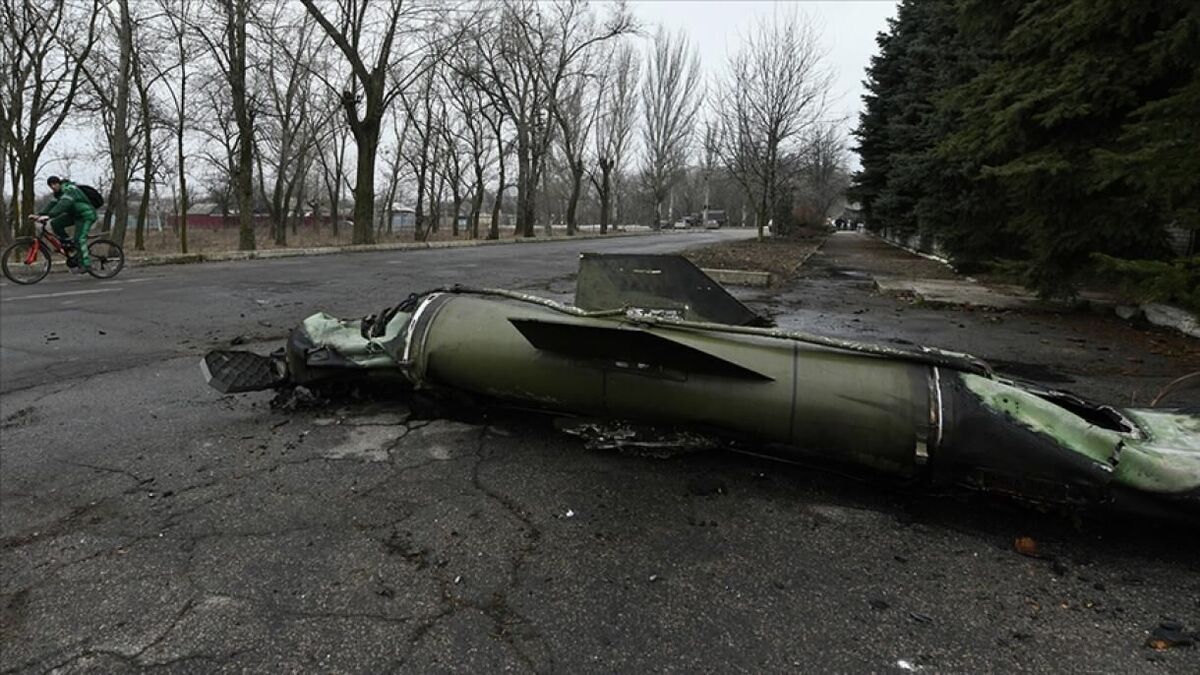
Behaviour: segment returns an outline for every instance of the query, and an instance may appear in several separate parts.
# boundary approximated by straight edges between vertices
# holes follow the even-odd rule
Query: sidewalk
[[[881,293],[911,297],[929,306],[958,306],[987,309],[1042,311],[1061,311],[1066,307],[1061,303],[1043,300],[1024,287],[1008,284],[984,283],[970,277],[957,274],[948,265],[874,237],[850,232],[832,234],[830,242],[835,244],[843,255],[847,255],[869,270],[876,287]],[[1081,304],[1100,312],[1114,312],[1123,319],[1143,318],[1151,324],[1177,330],[1192,337],[1200,338],[1200,320],[1186,310],[1157,303],[1148,303],[1134,307],[1112,294],[1084,290],[1077,296]]]

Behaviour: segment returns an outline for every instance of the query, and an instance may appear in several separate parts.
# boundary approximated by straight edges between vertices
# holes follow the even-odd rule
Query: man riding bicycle
[[[38,217],[48,217],[51,227],[66,249],[72,241],[66,231],[66,227],[74,227],[74,244],[77,254],[68,258],[68,266],[72,268],[72,272],[81,273],[87,270],[91,264],[87,243],[88,234],[97,217],[96,211],[88,197],[71,181],[51,175],[46,182],[54,193],[54,199],[38,213]]]

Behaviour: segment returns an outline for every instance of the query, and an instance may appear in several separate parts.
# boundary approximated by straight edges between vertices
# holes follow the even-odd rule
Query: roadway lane
[[[113,280],[103,282],[84,276],[54,274],[35,286],[19,286],[5,280],[0,283],[0,393],[126,368],[151,360],[201,352],[240,336],[249,341],[278,339],[310,313],[322,310],[353,318],[401,301],[409,293],[453,283],[529,289],[546,288],[552,281],[569,279],[576,271],[578,254],[582,251],[663,253],[754,234],[747,230],[721,230],[571,241],[335,255],[173,266],[131,267]]]

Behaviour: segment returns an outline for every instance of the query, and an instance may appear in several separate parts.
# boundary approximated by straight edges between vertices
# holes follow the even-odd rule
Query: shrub
[[[1162,302],[1174,304],[1200,314],[1200,256],[1176,259],[1171,261],[1131,260],[1118,258],[1095,252],[1092,257],[1100,273],[1120,282],[1126,291],[1136,299],[1143,302]]]

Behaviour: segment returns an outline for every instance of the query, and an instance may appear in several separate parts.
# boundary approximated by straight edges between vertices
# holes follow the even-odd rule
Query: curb
[[[953,264],[950,260],[944,257],[914,249],[871,232],[867,231],[865,234],[914,255],[934,261],[942,264],[949,268],[957,274]]]
[[[704,273],[712,279],[722,285],[748,286],[755,287],[766,287],[770,285],[772,275],[768,272],[732,269],[700,268]]]
[[[569,235],[554,235],[549,237],[461,240],[426,242],[397,242],[381,244],[272,249],[249,251],[224,251],[207,253],[167,254],[140,256],[127,256],[126,264],[131,267],[143,267],[214,262],[223,262],[331,255],[345,253],[358,253],[439,249],[499,245],[548,243],[553,242],[645,236],[655,234],[684,234],[683,232],[657,231],[649,230],[634,232],[610,232],[606,234],[592,233]],[[56,266],[65,269],[65,264],[61,265],[56,260]]]
[[[829,235],[826,235],[811,251],[801,258],[793,268],[792,270],[792,274],[796,273],[807,263],[810,258],[821,250],[829,239]]]
[[[1154,326],[1171,329],[1190,337],[1200,339],[1200,318],[1185,309],[1160,303],[1144,303],[1133,307],[1106,300],[1080,297],[1080,300],[1089,308],[1113,313],[1125,322],[1133,322],[1142,319]],[[938,256],[915,250],[871,233],[867,233],[872,237],[913,254],[939,262],[954,270],[951,262]],[[975,282],[970,276],[960,275],[966,280]]]

